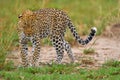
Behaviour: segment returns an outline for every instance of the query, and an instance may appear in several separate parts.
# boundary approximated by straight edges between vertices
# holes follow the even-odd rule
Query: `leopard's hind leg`
[[[52,35],[51,39],[52,43],[55,48],[57,54],[57,58],[55,62],[56,63],[61,64],[61,62],[63,58],[64,49],[63,44],[63,40],[61,36],[59,35]]]
[[[68,55],[71,60],[72,63],[74,63],[74,59],[75,60],[72,52],[70,44],[66,41],[64,39],[63,47],[64,45],[64,48],[66,51]]]

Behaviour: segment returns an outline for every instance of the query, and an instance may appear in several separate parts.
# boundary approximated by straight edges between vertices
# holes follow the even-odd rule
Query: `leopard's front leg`
[[[21,33],[19,36],[19,40],[20,44],[21,52],[20,54],[22,59],[22,64],[25,68],[26,67],[29,65],[28,60],[28,48],[27,44],[28,40],[26,36],[25,37],[24,33]]]
[[[33,39],[34,49],[33,47],[34,52],[33,50],[33,56],[32,65],[35,66],[36,66],[40,55],[40,38],[37,38]]]

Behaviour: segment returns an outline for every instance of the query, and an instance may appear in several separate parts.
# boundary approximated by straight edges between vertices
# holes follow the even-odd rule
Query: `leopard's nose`
[[[30,34],[27,35],[30,36]]]
[[[26,36],[30,36],[32,34],[27,33]]]

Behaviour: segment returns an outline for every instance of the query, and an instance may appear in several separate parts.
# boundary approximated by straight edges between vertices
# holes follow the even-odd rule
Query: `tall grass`
[[[7,53],[10,53],[11,50],[18,45],[18,39],[16,27],[17,21],[18,20],[17,17],[21,12],[27,9],[33,10],[37,10],[41,8],[56,8],[61,9],[67,12],[76,27],[79,34],[84,35],[82,34],[87,34],[91,26],[97,26],[98,30],[98,34],[100,35],[104,29],[106,25],[111,19],[113,16],[118,14],[119,12],[120,5],[120,1],[118,0],[82,0],[6,0],[0,0],[0,9],[1,7],[0,14],[0,67],[1,69],[4,63],[5,59]],[[74,39],[71,35],[70,31],[68,31],[65,36],[67,40],[71,43],[74,43],[75,40]],[[42,42],[44,43],[48,43],[48,40],[46,40]],[[118,15],[117,17],[119,17]]]

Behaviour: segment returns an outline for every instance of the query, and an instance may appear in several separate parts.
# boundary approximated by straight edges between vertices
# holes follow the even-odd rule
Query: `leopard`
[[[66,29],[69,28],[71,32],[75,39],[79,44],[84,45],[88,44],[93,38],[95,35],[97,31],[97,29],[96,27],[92,27],[90,32],[86,39],[82,39],[77,32],[76,29],[71,20],[65,11],[57,9],[51,8],[42,8],[44,9],[34,10],[29,10],[29,9],[22,12],[18,17],[18,24],[17,28],[18,30],[19,40],[21,52],[20,51],[22,61],[22,65],[25,67],[30,65],[35,66],[36,62],[37,63],[40,56],[41,46],[41,40],[44,38],[49,38],[52,44],[56,51],[56,55],[57,54],[55,62],[59,64],[61,64],[63,57],[64,51],[66,51],[72,63],[74,63],[75,59],[71,49],[71,45],[66,41],[64,37],[65,35]],[[28,55],[28,42],[31,42],[32,46],[32,50],[31,52],[33,53],[32,58],[31,64],[30,62],[29,64]]]

